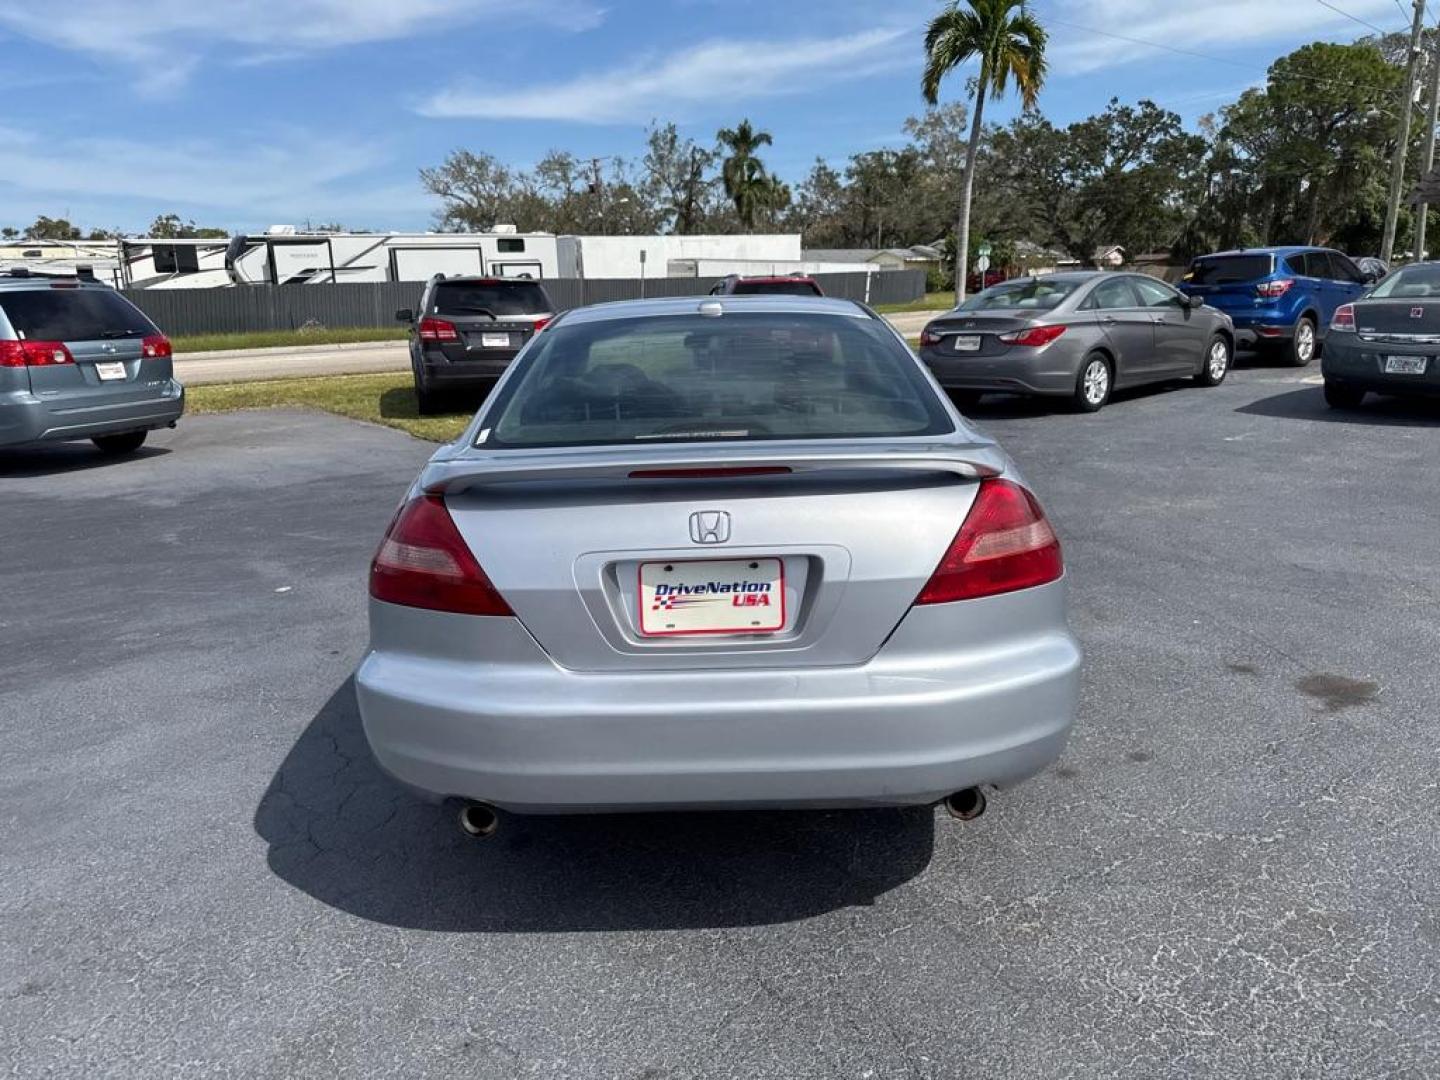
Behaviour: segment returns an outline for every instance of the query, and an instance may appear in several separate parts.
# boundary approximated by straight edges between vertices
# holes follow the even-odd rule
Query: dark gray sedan
[[[1440,262],[1414,264],[1393,272],[1360,300],[1336,309],[1321,359],[1326,402],[1336,408],[1357,408],[1369,392],[1399,395],[1440,395]]]
[[[1082,412],[1102,409],[1115,389],[1187,377],[1204,386],[1216,386],[1226,377],[1233,356],[1234,335],[1230,317],[1152,277],[1136,274],[1090,271],[1011,280],[984,290],[926,326],[921,337],[920,355],[938,379],[962,404],[971,403],[986,392],[1001,392],[1069,398]]]

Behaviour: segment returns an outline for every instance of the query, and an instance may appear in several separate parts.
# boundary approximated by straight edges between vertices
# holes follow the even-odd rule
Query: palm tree
[[[958,0],[954,0],[929,23],[925,38],[926,62],[922,78],[922,92],[928,105],[937,105],[941,82],[946,75],[975,57],[980,60],[958,220],[958,246],[956,262],[956,303],[964,301],[969,260],[969,225],[975,165],[987,90],[1001,98],[1013,76],[1024,109],[1033,109],[1047,71],[1044,53],[1048,34],[1027,8],[1026,0],[965,0],[965,9]]]
[[[755,152],[759,147],[774,144],[769,132],[755,130],[746,118],[735,129],[725,128],[717,132],[717,139],[723,149],[729,152],[723,159],[721,176],[726,195],[734,203],[738,215],[746,230],[753,229],[758,211],[771,203],[774,196],[774,184]]]

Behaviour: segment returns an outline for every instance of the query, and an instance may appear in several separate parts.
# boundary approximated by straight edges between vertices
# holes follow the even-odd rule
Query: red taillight
[[[1059,338],[1066,330],[1065,325],[1047,325],[999,335],[999,340],[1005,343],[1033,347],[1038,347],[1047,345]]]
[[[144,337],[141,344],[143,358],[157,358],[170,357],[172,353],[172,344],[166,336],[157,334]]]
[[[1272,281],[1262,282],[1256,286],[1256,292],[1260,296],[1272,299],[1282,297],[1294,284],[1293,279],[1277,279]]]
[[[51,341],[17,340],[0,340],[0,367],[30,367],[53,366],[73,363],[73,357],[64,342]]]
[[[459,336],[455,325],[448,321],[430,317],[421,318],[418,329],[420,339],[426,341],[457,341]]]
[[[1329,329],[1333,331],[1348,332],[1354,332],[1356,328],[1354,304],[1345,304],[1335,309]]]
[[[735,466],[733,467],[710,467],[634,470],[629,473],[629,478],[640,479],[681,479],[743,477],[788,474],[793,471],[787,466]]]
[[[551,317],[546,316],[535,320],[533,326],[534,331],[537,333],[545,328],[551,321]]]
[[[372,563],[370,577],[370,595],[376,599],[398,605],[464,614],[507,616],[514,614],[485,574],[460,535],[440,494],[425,494],[406,503],[396,514]]]
[[[1041,585],[1058,579],[1064,570],[1060,544],[1037,501],[1029,492],[1008,480],[992,478],[983,480],[977,496],[961,528],[915,603],[920,604],[945,603],[994,595]]]
[[[942,339],[940,335],[927,327],[923,329],[919,339],[922,346],[931,346],[939,344]]]

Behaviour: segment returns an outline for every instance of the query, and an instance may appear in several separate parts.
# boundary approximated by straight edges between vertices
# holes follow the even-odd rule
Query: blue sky
[[[900,143],[903,119],[919,110],[920,29],[940,4],[928,0],[490,0],[67,0],[54,4],[7,3],[0,7],[0,49],[14,60],[0,76],[7,106],[0,118],[0,223],[24,227],[38,214],[64,215],[85,226],[142,230],[157,213],[169,212],[242,231],[306,220],[338,220],[352,227],[423,229],[436,209],[415,175],[456,147],[485,150],[516,166],[528,166],[553,147],[584,155],[639,155],[648,121],[674,119],[685,133],[708,144],[717,128],[747,117],[775,135],[768,163],[787,180],[798,181],[817,155],[839,164],[851,153]],[[1314,0],[1034,0],[1033,7],[1050,28],[1052,73],[1041,100],[1042,111],[1061,124],[1097,110],[1111,97],[1155,100],[1192,121],[1259,81],[1272,58],[1312,39],[1349,40],[1369,32],[1357,19],[1389,31],[1404,28],[1400,0],[1333,0],[1351,19]],[[950,80],[947,95],[964,96],[964,73]],[[1002,101],[989,116],[1004,120],[1016,107]]]

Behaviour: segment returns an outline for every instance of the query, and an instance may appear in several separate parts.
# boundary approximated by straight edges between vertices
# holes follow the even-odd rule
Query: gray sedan
[[[1430,262],[1408,265],[1391,274],[1363,298],[1335,310],[1322,360],[1325,398],[1334,409],[1359,407],[1367,393],[1407,396],[1440,396],[1440,263]]]
[[[972,403],[987,391],[1065,397],[1083,412],[1102,409],[1115,389],[1187,377],[1204,386],[1216,386],[1226,377],[1233,356],[1234,334],[1229,316],[1183,295],[1162,281],[1144,275],[1091,271],[1010,280],[973,295],[959,308],[930,322],[922,333],[920,355],[941,383],[963,404]]]
[[[888,324],[853,302],[789,296],[729,296],[609,304],[569,311],[526,345],[462,437],[434,454],[392,522],[371,567],[370,650],[355,676],[360,710],[377,762],[408,787],[432,799],[461,799],[461,825],[475,836],[494,831],[498,809],[534,812],[746,807],[923,805],[944,800],[955,817],[975,817],[986,805],[981,786],[1011,784],[1041,770],[1062,751],[1075,709],[1080,653],[1066,626],[1061,547],[1037,500],[1001,450],[958,415]]]

